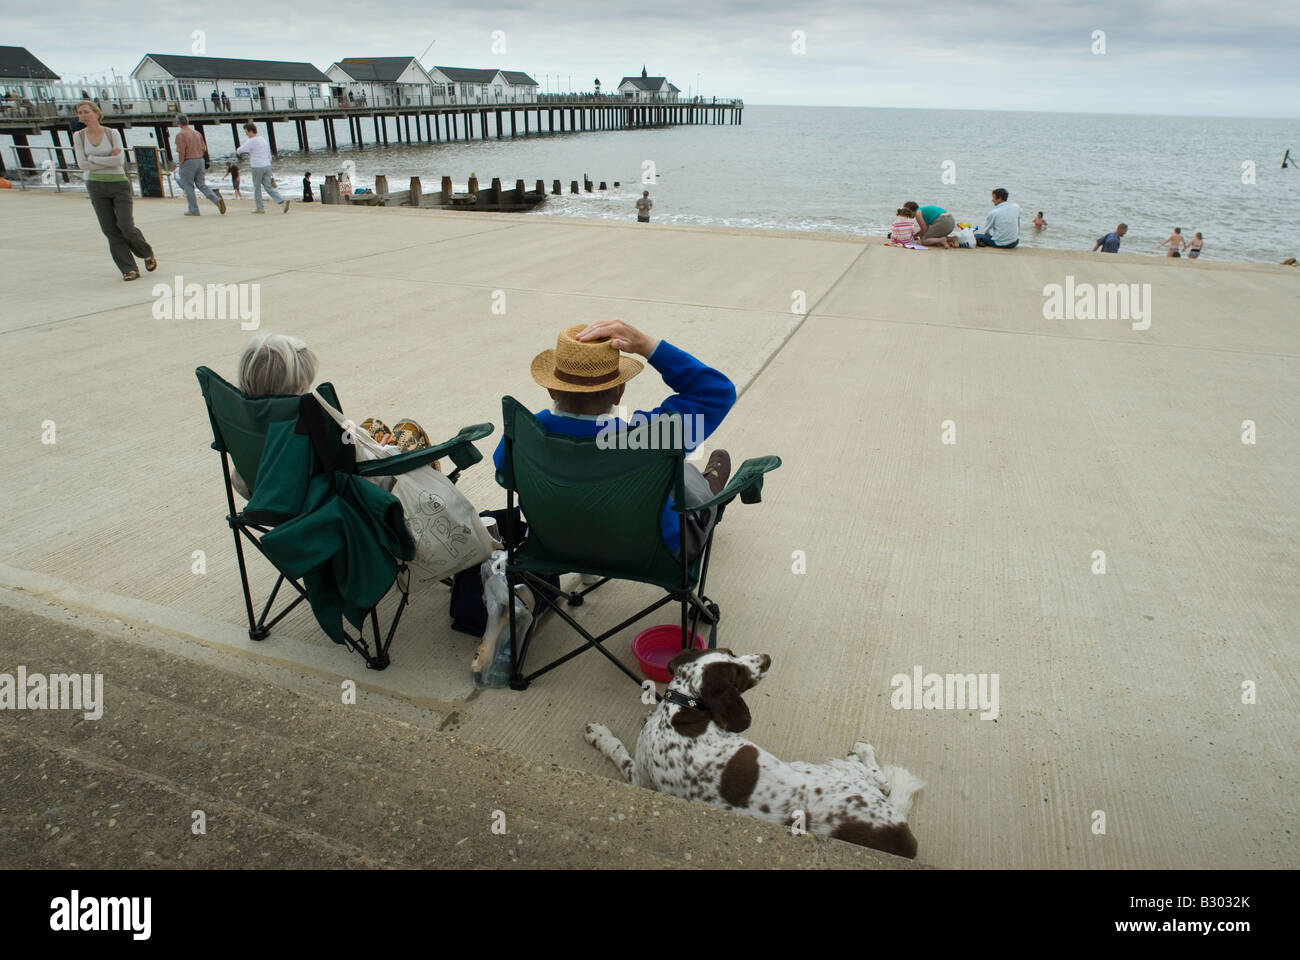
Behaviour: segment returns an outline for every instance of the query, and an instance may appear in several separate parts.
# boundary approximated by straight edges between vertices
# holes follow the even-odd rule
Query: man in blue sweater
[[[689,452],[716,430],[737,399],[734,385],[726,376],[664,340],[647,335],[617,318],[572,327],[560,333],[555,349],[542,352],[531,362],[532,377],[550,392],[554,409],[535,414],[546,430],[578,437],[627,437],[648,426],[651,438],[664,433],[653,428],[659,414],[680,413],[684,422],[683,445]],[[675,393],[651,411],[638,411],[630,418],[631,428],[614,414],[628,381],[643,370],[641,361],[620,355],[620,351],[644,357]],[[716,508],[685,515],[684,531],[670,496],[662,514],[661,529],[665,544],[676,554],[685,538],[688,558],[692,559],[701,551],[716,518]],[[686,507],[706,502],[726,485],[731,469],[730,458],[725,450],[714,450],[703,473],[688,463],[685,470]],[[494,463],[499,470],[504,461],[504,439],[495,450]]]

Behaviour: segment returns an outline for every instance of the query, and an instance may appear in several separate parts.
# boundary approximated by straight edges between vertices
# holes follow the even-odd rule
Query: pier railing
[[[735,98],[690,97],[641,99],[615,94],[539,94],[534,97],[506,96],[484,96],[464,97],[425,94],[418,96],[340,98],[319,96],[277,97],[242,97],[213,100],[209,97],[189,99],[102,99],[97,101],[105,116],[114,119],[163,118],[181,113],[198,118],[237,117],[268,113],[313,112],[327,115],[368,114],[390,110],[485,107],[512,107],[518,109],[539,106],[698,106],[743,107],[743,101]],[[0,101],[0,119],[17,120],[75,119],[77,99],[33,102]]]

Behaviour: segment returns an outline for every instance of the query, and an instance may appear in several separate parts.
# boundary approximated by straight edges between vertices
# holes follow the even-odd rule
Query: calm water
[[[299,153],[291,124],[276,126],[282,152],[273,169],[296,198],[303,171],[310,168],[317,183],[348,160],[355,162],[354,185],[371,185],[376,174],[387,174],[391,189],[405,189],[407,177],[419,174],[428,191],[449,173],[460,190],[473,170],[485,187],[497,175],[505,183],[561,180],[564,188],[584,174],[611,183],[609,193],[552,198],[533,215],[631,219],[646,160],[654,163],[656,178],[650,189],[656,222],[883,235],[903,200],[940,204],[962,219],[981,223],[990,207],[990,188],[1004,186],[1022,209],[1022,246],[1085,248],[1123,219],[1130,227],[1123,252],[1160,254],[1157,245],[1178,225],[1187,237],[1203,232],[1206,259],[1272,261],[1300,255],[1300,168],[1279,169],[1284,149],[1300,152],[1300,122],[1283,120],[1182,118],[1030,113],[750,106],[744,124],[552,135],[356,150],[346,143],[336,155],[324,154],[321,124],[311,123],[312,152]],[[208,130],[213,161],[234,151],[229,126]],[[1035,235],[1029,224],[1037,210],[1044,211],[1049,228]],[[1255,184],[1242,184],[1243,161],[1255,161]],[[152,143],[149,129],[133,129],[130,143]],[[943,183],[944,161],[953,163],[956,183]]]

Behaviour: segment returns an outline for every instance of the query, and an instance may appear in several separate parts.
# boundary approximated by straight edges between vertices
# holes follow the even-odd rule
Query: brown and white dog
[[[878,767],[872,745],[859,740],[848,757],[817,764],[784,762],[740,735],[752,722],[742,694],[760,681],[772,663],[769,655],[734,656],[729,649],[685,651],[668,664],[673,677],[661,702],[645,723],[637,741],[635,759],[604,725],[593,723],[586,726],[586,740],[603,753],[630,783],[791,826],[802,820],[804,829],[909,858],[916,856],[917,843],[906,821],[913,795],[925,784],[901,767]]]

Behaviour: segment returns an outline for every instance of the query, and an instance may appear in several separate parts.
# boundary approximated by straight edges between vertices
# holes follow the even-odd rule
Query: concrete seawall
[[[184,219],[182,201],[135,201],[137,220],[159,255],[160,270],[132,284],[120,282],[84,196],[3,195],[3,320],[6,518],[0,538],[0,588],[175,638],[177,656],[211,655],[357,685],[441,721],[455,714],[455,736],[474,745],[604,777],[613,771],[581,738],[584,723],[598,719],[631,744],[644,711],[631,684],[595,653],[581,657],[523,691],[473,692],[468,670],[477,640],[449,630],[444,587],[418,583],[386,671],[375,675],[296,612],[259,645],[248,641],[219,472],[193,368],[204,363],[229,377],[248,333],[238,321],[157,317],[154,283],[259,283],[260,327],[308,340],[351,417],[416,418],[437,438],[473,421],[499,422],[502,394],[544,407],[527,365],[564,325],[614,315],[678,344],[734,378],[742,398],[707,448],[783,456],[758,505],[733,507],[718,533],[709,593],[722,605],[721,644],[774,657],[768,680],[749,694],[755,741],[785,759],[823,760],[867,738],[883,762],[902,764],[927,781],[911,817],[924,863],[945,867],[1296,867],[1297,792],[1298,446],[1300,270],[1055,251],[902,251],[859,238],[533,217],[301,206],[253,219],[249,201]],[[894,709],[894,677],[922,673],[999,676],[997,720],[968,709]],[[1045,320],[1045,289],[1066,284],[1149,284],[1149,329],[1129,318]],[[647,590],[615,584],[579,611],[590,626],[616,623]],[[461,488],[482,509],[504,505],[488,465],[467,470]],[[630,384],[625,403],[648,409],[667,392],[651,370]],[[541,634],[538,657],[572,645],[554,622]],[[12,716],[0,714],[0,733],[23,738]],[[633,664],[626,637],[610,647]]]

